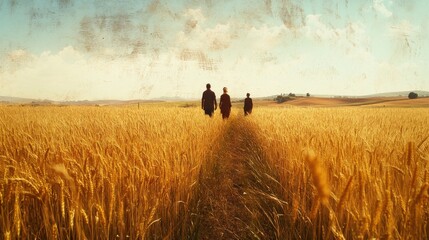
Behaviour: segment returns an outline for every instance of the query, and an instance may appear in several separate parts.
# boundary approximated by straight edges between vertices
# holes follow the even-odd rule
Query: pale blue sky
[[[300,93],[359,95],[390,91],[429,90],[429,1],[404,0],[330,1],[314,0],[304,1],[282,0],[230,0],[216,1],[178,0],[174,1],[160,0],[147,1],[127,0],[120,1],[106,0],[83,1],[77,0],[0,0],[0,96],[11,96],[61,100],[96,99],[146,99],[167,96],[198,98],[208,81],[220,95],[222,87],[228,86],[233,97],[244,97],[246,92],[251,92],[253,96],[262,96],[293,92]]]

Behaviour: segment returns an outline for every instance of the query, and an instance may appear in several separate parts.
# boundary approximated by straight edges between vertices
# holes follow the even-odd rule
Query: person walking
[[[211,117],[212,117],[214,112],[217,108],[217,105],[215,93],[212,91],[210,90],[211,86],[208,82],[208,84],[206,84],[206,90],[203,92],[202,97],[201,104],[203,111],[204,109],[205,114],[210,116]]]
[[[246,116],[252,113],[253,106],[253,102],[251,98],[250,97],[250,93],[248,93],[246,94],[247,98],[245,98],[244,103],[244,115]]]
[[[219,106],[221,110],[223,120],[229,118],[231,109],[231,102],[230,97],[227,93],[228,91],[226,87],[223,88],[223,93],[220,98],[220,101]]]

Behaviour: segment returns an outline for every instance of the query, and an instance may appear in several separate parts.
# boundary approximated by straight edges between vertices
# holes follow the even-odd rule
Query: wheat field
[[[220,133],[220,120],[207,119],[196,109],[183,110],[178,108],[149,106],[143,108],[111,107],[106,108],[86,107],[0,107],[0,170],[1,174],[0,189],[0,231],[3,239],[112,239],[116,238],[125,239],[161,238],[180,239],[192,228],[188,212],[192,201],[200,167],[208,153],[207,149],[216,145],[215,141]]]
[[[281,231],[281,238],[293,239],[302,238],[345,239],[427,239],[429,235],[428,187],[429,183],[428,169],[429,153],[429,112],[424,109],[397,108],[291,108],[282,110],[265,108],[259,109],[253,120],[260,130],[260,143],[277,182],[278,197],[286,202],[279,212],[284,217],[283,226],[278,226]]]
[[[257,141],[254,145],[263,156],[258,159],[266,165],[261,171],[262,181],[272,190],[265,201],[275,201],[271,209],[264,209],[274,230],[264,235],[268,239],[427,239],[429,235],[428,189],[429,185],[428,167],[429,155],[429,112],[423,109],[403,108],[280,108],[258,107],[250,117],[241,117],[241,110],[234,110],[231,119],[224,121],[217,115],[211,119],[203,115],[201,109],[192,106],[184,108],[173,104],[145,104],[144,106],[102,107],[83,106],[61,107],[0,106],[0,239],[187,239],[198,238],[198,206],[202,204],[199,190],[200,178],[209,171],[214,157],[222,148],[221,141],[231,122],[237,121],[243,132],[251,131]]]

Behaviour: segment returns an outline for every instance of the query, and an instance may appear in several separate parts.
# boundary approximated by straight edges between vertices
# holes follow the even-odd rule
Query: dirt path
[[[199,221],[198,233],[196,234],[198,239],[273,239],[273,225],[269,222],[268,217],[271,206],[267,196],[270,191],[269,187],[264,185],[260,178],[262,169],[259,163],[263,160],[262,152],[258,147],[254,129],[248,121],[241,117],[228,120],[226,133],[220,148],[214,155],[211,165],[203,172],[200,186]]]

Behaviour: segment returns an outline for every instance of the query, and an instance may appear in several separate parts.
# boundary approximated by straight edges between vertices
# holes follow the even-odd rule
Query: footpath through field
[[[244,117],[237,117],[229,120],[225,125],[226,132],[221,142],[220,148],[213,154],[213,158],[204,169],[201,176],[201,182],[199,192],[200,196],[199,209],[199,221],[196,234],[197,239],[268,239],[272,238],[273,230],[273,224],[269,222],[268,212],[271,212],[272,207],[266,197],[270,195],[270,187],[264,185],[261,179],[265,176],[264,171],[264,164],[262,151],[258,145],[255,128],[250,121]]]

